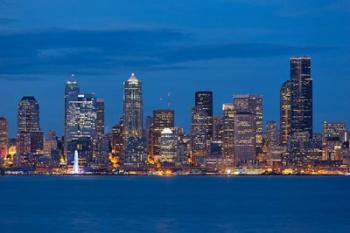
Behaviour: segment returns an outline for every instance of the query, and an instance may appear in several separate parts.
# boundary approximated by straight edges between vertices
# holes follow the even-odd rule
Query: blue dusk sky
[[[346,0],[190,0],[98,0],[0,0],[0,114],[8,118],[12,137],[16,132],[16,106],[22,95],[34,95],[40,104],[42,130],[54,129],[61,135],[63,131],[64,99],[64,85],[73,72],[83,93],[93,92],[106,101],[106,127],[109,131],[122,114],[122,84],[133,71],[143,83],[145,116],[151,114],[153,109],[167,107],[168,98],[176,114],[176,124],[188,130],[190,123],[190,110],[194,103],[194,91],[199,90],[210,90],[214,91],[215,115],[221,114],[221,104],[232,101],[232,96],[238,94],[258,94],[264,96],[264,120],[279,120],[279,91],[282,83],[289,78],[289,57],[295,55],[308,55],[312,57],[312,76],[314,80],[314,128],[320,132],[322,120],[345,121],[350,127],[349,85],[350,79],[350,1]]]

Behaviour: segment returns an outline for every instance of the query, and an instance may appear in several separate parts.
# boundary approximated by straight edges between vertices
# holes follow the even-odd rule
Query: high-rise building
[[[32,153],[36,153],[43,150],[43,134],[40,129],[39,104],[33,96],[24,96],[18,104],[17,111],[17,154],[19,155]]]
[[[236,164],[247,163],[251,162],[251,161],[255,160],[256,156],[256,119],[254,114],[250,112],[236,111],[234,118],[234,152],[235,160]]]
[[[161,133],[160,142],[160,152],[159,161],[162,163],[175,163],[176,159],[176,150],[177,140],[176,136],[173,131],[169,128],[164,128]]]
[[[8,125],[7,121],[5,117],[0,117],[0,157],[4,157],[7,156],[8,152]]]
[[[124,152],[123,154],[124,147],[124,143],[122,126],[120,125],[116,125],[112,127],[112,133],[111,144],[112,154],[118,156],[122,161],[123,159]]]
[[[202,111],[206,112],[207,118],[206,125],[208,138],[211,139],[212,139],[213,135],[213,92],[209,91],[199,91],[195,93],[195,106],[199,108]]]
[[[347,130],[345,124],[340,122],[330,122],[324,121],[326,122],[323,122],[322,145],[322,159],[325,160],[341,160],[342,158],[342,152],[345,147],[345,144],[348,140]]]
[[[332,122],[324,121],[323,124],[323,137],[329,139],[333,139],[331,138],[338,140],[343,143],[347,141],[348,139],[348,135],[346,127],[344,123],[340,122]]]
[[[92,159],[93,155],[94,142],[96,139],[96,124],[97,120],[96,105],[96,98],[94,94],[79,94],[75,100],[69,100],[67,104],[66,128],[65,133],[66,133],[65,138],[67,149],[68,163],[72,162],[74,157],[74,151],[78,150],[79,154],[80,164],[85,165]]]
[[[175,118],[175,114],[173,110],[167,109],[163,109],[165,110],[154,110],[153,113],[153,118],[152,116],[153,121],[151,129],[151,151],[150,153],[156,161],[157,160],[159,159],[161,154],[160,152],[161,148],[161,142],[160,140],[162,131],[166,128],[171,128],[169,129],[174,130]]]
[[[233,104],[229,103],[225,103],[227,104],[223,104],[223,119],[222,140],[222,147],[224,158],[233,160],[234,158],[234,119],[235,113]]]
[[[97,99],[96,102],[96,134],[95,149],[95,153],[94,153],[100,162],[101,161],[101,157],[105,157],[107,152],[105,149],[106,149],[104,142],[105,142],[105,103],[103,99]]]
[[[263,141],[262,135],[263,103],[262,97],[254,95],[239,95],[234,97],[233,101],[234,113],[234,146],[235,162],[239,164],[240,163],[248,163],[255,160],[258,151],[261,150]]]
[[[224,119],[223,116],[214,116],[213,119],[213,134],[212,141],[214,141],[218,142],[222,141],[222,137],[223,123]]]
[[[308,131],[311,138],[313,134],[313,93],[311,73],[311,57],[290,57],[290,63],[291,89],[291,134]]]
[[[146,142],[144,137],[129,137],[127,143],[126,142],[125,154],[124,165],[134,167],[142,168],[145,163],[147,159],[147,153],[146,149],[147,147]]]
[[[291,117],[292,112],[291,107],[292,109],[292,82],[288,79],[282,86],[280,93],[280,141],[281,145],[287,146],[288,140],[291,134],[291,125],[292,115]]]
[[[279,144],[279,133],[277,125],[278,124],[274,121],[268,121],[266,125],[266,145],[270,148],[277,147]]]
[[[253,95],[238,95],[234,97],[233,101],[234,107],[236,112],[239,112],[250,113],[254,115],[255,123],[254,123],[256,128],[255,130],[256,132],[255,138],[256,137],[255,143],[258,151],[259,150],[261,149],[263,144],[263,99],[261,96]]]
[[[192,110],[191,138],[192,142],[192,153],[195,163],[199,163],[199,160],[204,159],[208,155],[211,142],[213,138],[213,93],[210,91],[199,91],[195,93],[195,105]]]
[[[130,137],[143,137],[143,110],[142,87],[142,82],[137,79],[134,73],[132,73],[129,79],[124,82],[123,110],[124,135],[125,142]]]
[[[193,162],[197,164],[202,160],[208,155],[209,147],[210,137],[207,130],[208,130],[208,119],[207,112],[203,110],[200,106],[195,106],[192,110],[191,131],[191,140],[192,154]]]
[[[21,100],[18,105],[17,126],[17,131],[20,132],[36,132],[40,131],[40,127],[39,121],[40,123],[39,112],[39,105],[35,98],[32,96],[26,96],[21,99]]]
[[[65,137],[68,135],[72,133],[69,132],[70,128],[68,126],[68,122],[71,122],[72,120],[73,119],[69,119],[68,115],[69,107],[69,102],[72,101],[76,101],[80,92],[77,81],[73,80],[70,80],[66,82],[65,88],[64,99],[65,103],[64,110],[64,133]],[[64,152],[65,156],[68,156],[68,143],[67,139],[65,138],[64,142]]]
[[[103,137],[105,133],[105,103],[103,99],[97,99],[96,102],[96,130],[97,138],[103,138]]]
[[[44,152],[46,155],[50,155],[55,151],[56,151],[58,146],[56,132],[51,130],[48,132],[48,136],[44,141]]]

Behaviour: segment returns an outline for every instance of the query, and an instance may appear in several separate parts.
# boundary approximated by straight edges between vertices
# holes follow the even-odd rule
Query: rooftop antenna
[[[168,92],[167,97],[168,99],[167,106],[169,110],[171,106],[171,92]]]

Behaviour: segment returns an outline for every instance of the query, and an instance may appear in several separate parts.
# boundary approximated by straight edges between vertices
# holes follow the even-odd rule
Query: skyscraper
[[[274,121],[268,121],[266,125],[266,143],[269,148],[275,147],[279,145],[279,135],[277,125],[278,124]]]
[[[342,160],[342,151],[344,148],[345,144],[348,140],[347,130],[345,124],[340,122],[329,122],[325,121],[323,124],[322,145],[322,159],[325,160]]]
[[[204,159],[208,155],[210,143],[213,138],[213,93],[210,91],[199,91],[195,93],[195,105],[192,109],[192,119],[191,130],[192,150],[193,159],[198,161],[195,163],[199,163],[198,158]]]
[[[96,133],[95,152],[95,156],[99,158],[98,159],[100,162],[102,159],[102,157],[106,157],[106,153],[107,153],[105,144],[104,142],[106,141],[104,135],[105,137],[105,104],[103,99],[97,99],[96,102]]]
[[[150,154],[152,155],[155,160],[158,160],[160,156],[161,142],[160,140],[162,131],[166,128],[170,128],[170,130],[174,130],[175,115],[174,111],[169,109],[165,109],[163,110],[154,110],[153,113],[153,121],[151,129],[151,150]]]
[[[207,117],[206,126],[207,134],[209,139],[212,139],[213,135],[213,92],[209,91],[199,91],[195,93],[195,106],[197,107],[202,111],[206,112]]]
[[[192,108],[191,130],[191,144],[193,161],[197,164],[201,161],[198,160],[203,160],[208,154],[210,138],[208,132],[208,117],[207,112],[203,110],[200,106],[196,106]]]
[[[21,100],[18,105],[17,126],[17,131],[20,132],[36,132],[40,131],[39,120],[40,122],[39,113],[39,105],[35,98],[32,96],[26,96],[21,99]]]
[[[7,121],[5,117],[0,117],[0,157],[4,157],[7,156],[8,150],[8,125]]]
[[[105,103],[103,99],[97,99],[96,102],[96,130],[97,138],[103,138],[103,137],[105,133]]]
[[[234,158],[234,119],[235,113],[233,104],[229,103],[225,103],[227,104],[223,104],[223,119],[222,140],[222,146],[224,158],[233,160]]]
[[[311,72],[311,57],[291,57],[290,61],[291,91],[291,134],[298,132],[303,132],[307,131],[312,138],[313,132],[313,94]]]
[[[124,148],[124,143],[122,131],[122,127],[120,124],[112,127],[112,133],[111,144],[112,154],[116,155],[117,156],[122,160],[123,160],[124,152],[123,154]]]
[[[176,159],[176,147],[177,141],[176,136],[173,131],[169,128],[164,128],[161,133],[160,140],[160,154],[159,161],[162,163],[175,163]]]
[[[68,100],[67,112],[66,133],[65,137],[67,148],[68,161],[72,163],[73,159],[74,151],[77,150],[79,151],[79,157],[82,165],[86,165],[92,158],[93,154],[93,144],[96,138],[96,123],[97,119],[96,106],[96,98],[94,94],[79,94],[75,100]]]
[[[142,82],[137,79],[134,73],[132,73],[129,79],[124,82],[123,110],[124,134],[125,141],[130,137],[143,137],[143,110],[142,87]]]
[[[256,159],[256,121],[255,116],[252,112],[236,111],[234,118],[234,150],[235,160],[236,164],[248,163]]]
[[[17,108],[17,154],[20,155],[24,154],[35,153],[43,149],[43,134],[40,129],[39,104],[33,96],[24,96],[20,101]]]
[[[253,95],[238,95],[236,96],[235,96],[233,101],[234,107],[236,112],[248,112],[254,115],[255,121],[256,141],[255,143],[258,151],[261,149],[263,144],[263,99],[261,96]]]
[[[64,133],[65,137],[70,134],[72,134],[69,132],[70,128],[68,126],[68,122],[72,121],[73,120],[68,117],[69,103],[71,101],[76,101],[80,92],[77,81],[71,80],[66,82],[65,88],[64,101],[65,99],[64,114],[65,114],[64,119]],[[65,138],[64,143],[64,152],[65,156],[67,156],[68,150],[67,138]]]
[[[281,90],[280,91],[280,141],[281,145],[287,145],[289,136],[291,135],[291,123],[292,115],[291,117],[292,109],[291,111],[292,105],[292,82],[288,79],[282,86]]]
[[[262,131],[263,107],[263,101],[262,97],[254,95],[238,95],[233,98],[234,116],[234,147],[235,161],[238,163],[243,163],[250,162],[255,159],[258,151],[261,150],[263,141]]]

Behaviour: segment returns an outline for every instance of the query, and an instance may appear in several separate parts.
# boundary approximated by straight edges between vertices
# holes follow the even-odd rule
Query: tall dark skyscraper
[[[97,99],[96,104],[96,120],[97,118],[96,123],[96,130],[97,138],[103,138],[103,137],[105,133],[105,103],[103,99]]]
[[[308,132],[311,138],[313,134],[313,91],[311,73],[311,57],[291,57],[290,60],[290,73],[292,85],[291,88],[291,134],[298,132]]]
[[[0,117],[0,157],[5,157],[7,155],[8,151],[8,126],[7,119],[3,117]]]
[[[292,119],[291,115],[292,111],[291,112],[292,96],[292,82],[288,79],[282,86],[281,90],[280,91],[280,141],[281,145],[287,145],[289,136],[291,135],[291,119]]]
[[[142,87],[142,82],[137,79],[134,73],[132,73],[129,79],[124,82],[123,110],[124,135],[125,141],[130,137],[143,137],[143,110]]]
[[[33,153],[35,153],[43,149],[43,134],[40,129],[39,104],[33,96],[26,96],[21,99],[18,105],[17,109],[18,113],[17,114],[17,151],[19,155]]]
[[[106,149],[107,147],[105,141],[106,143],[105,136],[105,103],[103,99],[97,99],[96,102],[96,132],[95,151],[94,156],[96,156],[98,161],[102,161],[106,156],[107,151]]]
[[[195,105],[192,110],[191,138],[192,142],[192,153],[194,160],[198,160],[198,158],[203,158],[208,155],[209,148],[211,141],[213,137],[213,93],[210,91],[199,91],[195,93]]]
[[[199,111],[204,111],[205,113],[206,111],[207,119],[206,125],[208,138],[212,139],[213,135],[213,93],[210,91],[199,91],[195,93],[195,106],[201,110]]]

